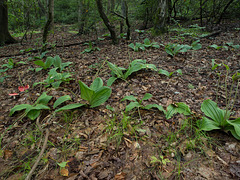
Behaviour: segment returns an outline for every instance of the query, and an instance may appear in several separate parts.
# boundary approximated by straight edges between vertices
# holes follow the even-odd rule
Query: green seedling
[[[190,115],[192,114],[190,109],[189,106],[184,103],[180,102],[178,103],[171,104],[167,107],[167,111],[165,112],[166,118],[166,119],[170,119],[173,115],[178,113],[180,114],[184,114],[185,116]]]
[[[120,67],[118,67],[110,62],[108,62],[108,65],[111,71],[112,77],[108,79],[107,84],[109,86],[111,86],[117,79],[121,79],[125,81],[131,74],[138,71],[142,69],[154,69],[152,70],[157,71],[157,69],[155,65],[151,64],[146,64],[146,60],[138,59],[136,59],[130,63],[128,68],[127,69]]]
[[[121,33],[119,36],[119,38],[126,39],[126,37],[127,33]]]
[[[182,70],[180,69],[177,70],[172,72],[168,72],[167,70],[159,69],[158,73],[161,74],[165,75],[169,78],[175,73],[177,73],[181,75],[182,75]]]
[[[15,63],[17,62],[14,62],[12,58],[9,58],[8,61],[8,63],[2,65],[1,68],[2,68],[4,72],[8,70],[9,69],[13,69],[16,65],[21,64],[26,64],[26,62],[22,61]]]
[[[133,101],[131,102],[126,106],[125,111],[128,112],[135,108],[136,108],[140,109],[139,108],[148,110],[152,108],[156,108],[160,111],[166,112],[165,111],[162,106],[155,104],[149,104],[144,106],[142,103],[144,100],[147,100],[151,98],[152,96],[152,95],[148,93],[147,92],[141,100],[139,100],[135,97],[131,95],[132,96],[126,96],[120,101],[124,101],[126,100]]]
[[[235,49],[239,49],[240,47],[240,45],[239,44],[235,45],[234,46],[233,42],[227,42],[226,44],[231,47]]]
[[[144,39],[144,44],[143,45],[147,48],[151,47],[156,48],[160,48],[160,47],[157,42],[152,42],[147,38]]]
[[[100,48],[96,47],[93,47],[93,44],[90,40],[89,43],[86,43],[90,46],[88,48],[84,49],[85,50],[81,52],[81,54],[88,53],[90,53],[94,51],[100,51]]]
[[[142,34],[146,31],[137,29],[134,31],[140,34]]]
[[[215,130],[219,129],[225,131],[225,132],[229,132],[230,131],[235,138],[239,140],[240,140],[240,118],[238,118],[234,120],[230,120],[230,111],[223,110],[218,107],[217,104],[209,99],[202,102],[201,108],[202,112],[207,116],[198,121],[198,125],[200,129],[200,130],[207,131]]]
[[[42,67],[40,68],[36,68],[35,71],[37,72],[43,69],[45,70],[51,67],[52,65],[61,72],[66,68],[64,67],[70,66],[68,65],[72,64],[72,62],[68,62],[62,63],[62,60],[61,59],[58,55],[53,58],[54,57],[48,57],[45,62],[42,60],[33,61],[35,62],[33,63]]]
[[[161,158],[154,157],[156,156],[151,156],[151,160],[150,163],[156,165],[156,164],[165,165],[169,162],[171,162],[169,159],[165,158],[161,155],[159,157]]]
[[[198,50],[202,48],[202,45],[198,42],[200,42],[200,40],[196,40],[198,41],[194,41],[189,47],[189,45],[179,44],[171,44],[173,43],[168,44],[165,46],[165,50],[169,55],[173,57],[177,55],[179,53],[187,52],[187,51],[192,49],[193,50]]]
[[[60,83],[67,82],[68,82],[73,79],[70,77],[72,76],[71,73],[66,72],[62,73],[58,73],[57,70],[57,68],[54,68],[49,71],[47,79],[42,82],[37,82],[33,84],[33,87],[39,84],[44,84],[46,88],[47,87],[52,86],[54,88],[60,88],[58,87],[62,84]]]
[[[93,82],[90,87],[89,87],[81,81],[79,81],[79,84],[81,92],[81,98],[87,101],[91,108],[96,107],[102,104],[106,101],[107,101],[111,94],[111,88],[104,86],[103,87],[103,82],[101,78],[97,77]]]
[[[213,48],[217,50],[222,49],[228,50],[228,47],[226,46],[219,46],[215,44],[211,45],[210,44],[209,48]]]
[[[25,110],[24,112],[25,116],[26,116],[32,120],[35,120],[40,114],[42,110],[50,110],[50,107],[48,106],[47,105],[52,98],[52,96],[48,96],[44,91],[43,93],[37,100],[33,105],[27,104],[23,104],[14,106],[10,111],[10,116],[11,116],[17,111]],[[66,101],[72,100],[70,99],[72,98],[68,95],[66,95],[58,98],[53,105],[53,109],[54,111],[53,113],[59,112],[64,110],[68,110],[78,108],[82,106],[84,106],[84,104],[78,103],[74,104],[70,104],[57,109],[56,108]]]
[[[134,43],[129,44],[128,47],[132,48],[135,52],[139,52],[137,51],[141,50],[145,51],[145,47],[142,43],[138,43],[138,41],[134,46]]]

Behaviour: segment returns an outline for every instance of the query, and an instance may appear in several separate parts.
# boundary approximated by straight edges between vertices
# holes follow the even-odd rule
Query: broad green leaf
[[[118,77],[110,77],[107,82],[107,86],[111,86],[117,78]]]
[[[226,124],[224,119],[225,111],[219,108],[218,108],[217,104],[209,99],[205,100],[204,100],[201,106],[202,113],[203,111],[205,115],[209,117],[213,120],[218,123],[219,126],[225,126]],[[227,120],[229,117],[230,116],[227,116]]]
[[[167,107],[166,118],[169,119],[174,115],[174,114],[179,113],[186,115],[190,115],[191,113],[191,112],[188,106],[184,103],[175,103],[177,104],[172,104]]]
[[[147,46],[151,46],[151,43],[149,39],[147,38],[145,38],[144,41],[144,45]]]
[[[130,66],[127,71],[124,75],[124,79],[127,79],[129,75],[130,76],[133,72],[136,72],[142,69],[143,67],[143,65],[138,63],[133,66]]]
[[[86,104],[77,103],[75,104],[70,104],[62,107],[54,111],[57,112],[61,112],[59,111],[74,109],[84,106]]]
[[[127,112],[133,109],[141,106],[138,102],[130,102],[126,107],[125,111],[126,109],[126,113]]]
[[[172,49],[171,49],[167,47],[166,46],[165,50],[167,53],[173,57],[175,55]]]
[[[165,76],[169,77],[169,72],[165,70],[161,69],[159,69],[158,73],[160,74],[167,75]]]
[[[156,108],[160,111],[164,112],[165,115],[166,112],[163,107],[163,106],[155,104],[149,104],[145,106],[144,105],[144,109],[147,109],[148,110],[152,108]]]
[[[140,102],[141,104],[142,101],[150,99],[152,96],[152,94],[148,93],[146,93]]]
[[[152,47],[156,48],[160,48],[161,47],[157,44],[153,44]]]
[[[34,61],[34,64],[38,65],[45,69],[45,65],[43,61],[41,60],[36,60],[38,61]]]
[[[238,118],[234,120],[227,120],[228,123],[233,126],[236,133],[240,138],[240,118]]]
[[[103,86],[103,82],[101,78],[97,77],[93,82],[90,87],[93,91],[95,91],[102,87]]]
[[[50,57],[48,57],[45,62],[45,67],[48,68],[53,64],[54,60],[54,58]]]
[[[176,72],[180,74],[181,75],[182,75],[182,71],[183,70],[179,69],[174,72]]]
[[[31,108],[32,109],[40,110],[45,109],[49,109],[47,110],[51,109],[47,106],[42,104],[37,104],[37,105]],[[27,111],[27,110],[26,109],[26,111]]]
[[[62,82],[62,81],[59,80],[59,81],[51,83],[52,87],[55,88],[59,88],[59,87]]]
[[[44,68],[36,68],[35,71],[38,72],[42,70]]]
[[[64,95],[66,96],[62,96],[57,99],[53,105],[53,107],[54,109],[61,104],[66,101],[71,100],[71,97],[68,95]]]
[[[32,106],[33,105],[25,104],[19,104],[21,105],[17,105],[13,107],[10,111],[10,114],[8,115],[12,116],[16,111],[20,111],[24,109],[31,108]]]
[[[133,43],[129,44],[128,46],[134,50],[135,47]]]
[[[198,124],[200,130],[209,131],[216,129],[221,129],[219,125],[216,121],[211,120],[205,117],[203,117],[201,121],[200,119],[197,124]]]
[[[110,69],[114,74],[116,74],[118,78],[123,78],[123,74],[121,70],[115,65],[110,62],[107,62]]]
[[[96,91],[92,97],[91,101],[89,101],[90,105],[91,105],[90,107],[92,108],[98,106],[102,104],[106,101],[107,101],[111,94],[111,88],[107,87],[103,86],[105,87],[103,87]]]
[[[208,46],[214,48],[216,49],[220,49],[218,48],[221,47],[215,44]]]
[[[79,81],[79,84],[81,92],[81,98],[88,101],[89,102],[91,102],[94,92],[93,90],[92,90],[85,84],[81,81]]]
[[[27,115],[31,120],[35,120],[40,114],[41,110],[35,109],[33,109],[29,111]]]
[[[43,92],[41,96],[39,97],[35,103],[36,104],[40,104],[47,105],[47,103],[51,100],[52,96],[49,96],[45,93],[47,92]]]
[[[62,60],[61,59],[57,54],[54,58],[53,66],[54,65],[56,67],[61,69]]]
[[[108,105],[105,107],[109,110],[113,111],[114,113],[115,109],[114,108],[109,105]]]
[[[127,100],[132,101],[137,101],[137,98],[132,95],[128,96],[125,96],[121,101]]]

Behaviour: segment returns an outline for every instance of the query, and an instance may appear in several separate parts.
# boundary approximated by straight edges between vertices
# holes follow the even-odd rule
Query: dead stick
[[[45,150],[47,146],[48,138],[49,134],[49,130],[47,129],[45,130],[46,132],[45,138],[42,149],[36,161],[28,175],[25,180],[30,180],[32,175],[39,163]],[[40,131],[44,132],[43,131],[39,123],[39,117],[36,122],[37,125],[40,130]]]

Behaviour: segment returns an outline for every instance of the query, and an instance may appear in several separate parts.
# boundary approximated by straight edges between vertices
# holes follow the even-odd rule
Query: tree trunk
[[[154,21],[153,35],[159,35],[163,33],[167,32],[166,22],[167,18],[167,11],[168,13],[167,8],[168,8],[167,1],[167,0],[159,0],[158,6]]]
[[[115,30],[114,26],[110,24],[109,20],[103,10],[103,8],[102,1],[100,0],[96,0],[98,11],[104,23],[108,29],[111,35],[112,42],[113,44],[117,44],[118,42],[118,41]]]
[[[46,43],[48,34],[50,30],[53,30],[54,18],[54,0],[48,0],[48,18],[44,28],[43,37],[43,44],[45,44]]]
[[[0,45],[14,43],[18,42],[10,35],[8,28],[8,13],[7,0],[0,0]]]

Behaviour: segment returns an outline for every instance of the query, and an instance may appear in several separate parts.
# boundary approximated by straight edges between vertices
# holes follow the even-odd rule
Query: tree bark
[[[163,33],[167,32],[166,22],[167,18],[167,11],[168,13],[167,8],[168,8],[167,1],[168,0],[159,0],[158,6],[154,21],[153,34],[154,35],[159,35]]]
[[[47,40],[47,38],[49,31],[53,29],[54,19],[54,0],[48,0],[48,18],[44,28],[43,37],[43,44],[45,44]]]
[[[10,35],[8,28],[8,13],[7,0],[0,0],[0,45],[14,43],[18,42]]]
[[[103,10],[103,8],[102,1],[100,0],[96,0],[96,2],[99,14],[100,14],[100,16],[102,19],[104,23],[108,29],[111,35],[112,42],[113,44],[117,44],[118,42],[118,41],[115,30],[114,26],[110,24],[109,20]]]

